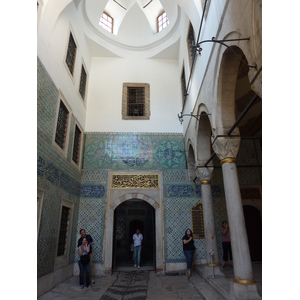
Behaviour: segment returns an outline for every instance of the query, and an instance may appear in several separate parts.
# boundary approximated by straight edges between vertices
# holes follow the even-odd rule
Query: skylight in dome
[[[113,31],[113,18],[111,17],[107,14],[103,12],[103,13],[100,19],[99,24],[102,27],[106,30],[112,33]]]
[[[157,17],[157,24],[158,32],[159,32],[166,27],[169,23],[168,16],[167,18],[166,12],[163,12],[162,14]]]

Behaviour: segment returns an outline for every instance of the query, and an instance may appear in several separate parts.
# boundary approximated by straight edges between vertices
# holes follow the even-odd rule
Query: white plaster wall
[[[89,86],[88,87],[89,93],[87,105],[87,112],[85,128],[86,132],[171,132],[182,133],[182,128],[177,116],[181,109],[181,97],[180,78],[176,60],[143,59],[117,58],[97,58],[93,57],[91,66]],[[122,120],[122,90],[123,82],[150,83],[150,109],[151,111],[150,120],[133,121],[129,120]]]
[[[244,53],[250,65],[256,63],[259,69],[261,65],[261,40],[259,30],[261,27],[260,13],[256,12],[257,19],[253,20],[252,10],[256,9],[259,5],[259,1],[240,1],[238,6],[233,1],[223,0],[217,2],[211,1],[209,8],[207,19],[203,24],[202,34],[200,36],[200,41],[205,40],[209,40],[213,37],[220,40],[224,39],[245,38],[250,37],[250,41],[245,41],[225,42],[229,46],[237,45]],[[185,106],[184,113],[190,113],[192,110],[195,115],[199,105],[205,104],[207,112],[213,114],[209,116],[214,137],[217,133],[219,128],[223,128],[220,115],[220,109],[217,103],[218,80],[220,65],[223,53],[227,48],[218,44],[208,43],[201,44],[202,49],[202,55],[197,57],[195,68],[193,73],[191,87],[188,91],[189,95]],[[190,137],[194,142],[195,138],[196,122],[194,118],[185,117],[183,124],[183,130],[187,141]],[[249,79],[253,78],[256,71],[250,68],[249,75]]]
[[[194,68],[188,90],[188,95],[183,112],[185,114],[193,111],[199,94],[201,90],[204,78],[206,75],[208,65],[210,64],[211,54],[214,44],[212,43],[204,43],[200,45],[202,49],[201,56],[196,53],[196,59],[194,64]],[[211,40],[212,37],[218,37],[219,24],[221,20],[225,5],[228,0],[221,0],[215,5],[212,0],[208,8],[208,15],[203,21],[201,32],[198,42],[206,40]],[[186,28],[182,27],[182,36],[180,48],[180,54],[178,64],[181,71],[183,61],[185,66],[186,84],[188,84],[188,82],[190,71],[187,44],[186,40],[188,32],[188,24],[189,20],[187,20]],[[200,102],[205,103],[209,111],[211,111],[213,103],[212,98],[213,81],[211,78],[207,82],[205,91],[208,92],[202,95],[201,96]],[[190,121],[194,118],[184,117],[183,130],[185,134]],[[202,14],[200,16],[200,21],[196,27],[193,23],[195,34],[195,43],[197,41]],[[212,69],[214,64],[212,63]]]
[[[57,88],[61,90],[71,108],[74,115],[80,124],[85,130],[85,104],[82,100],[79,93],[79,85],[82,61],[84,61],[89,77],[89,71],[91,60],[91,58],[86,44],[84,35],[77,21],[77,11],[74,3],[72,2],[63,10],[55,24],[54,28],[49,28],[49,21],[52,15],[44,14],[44,18],[40,19],[37,41],[37,54],[53,81]],[[66,56],[66,52],[69,39],[70,29],[71,27],[77,44],[77,50],[74,73],[74,79],[72,80],[64,63]]]

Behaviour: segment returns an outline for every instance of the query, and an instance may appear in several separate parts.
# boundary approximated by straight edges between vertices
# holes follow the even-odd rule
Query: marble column
[[[205,168],[201,167],[202,168],[197,168],[196,172],[197,176],[200,180],[201,188],[201,193],[203,213],[204,225],[204,230],[206,246],[206,264],[204,277],[209,278],[212,274],[212,270],[211,257],[209,254],[210,250],[214,250],[213,261],[213,269],[215,277],[226,276],[220,271],[220,266],[216,236],[215,225],[213,207],[213,203],[211,187],[211,179],[213,172],[213,168],[209,167]],[[203,165],[205,163],[199,165]]]
[[[240,143],[240,138],[234,137],[218,137],[213,145],[213,149],[221,161],[224,185],[226,203],[231,240],[234,271],[234,279],[231,283],[230,295],[232,300],[249,299],[262,299],[258,294],[256,285],[253,276],[252,266],[244,217],[243,208],[236,164],[236,156],[238,152]]]

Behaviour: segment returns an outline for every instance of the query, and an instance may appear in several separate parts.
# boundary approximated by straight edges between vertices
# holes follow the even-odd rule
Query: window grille
[[[62,100],[60,100],[59,113],[58,111],[57,125],[56,130],[55,141],[59,146],[62,149],[64,149],[66,139],[67,131],[67,126],[68,122],[69,112],[67,108],[64,104]]]
[[[166,12],[163,12],[162,14],[157,17],[157,31],[159,32],[166,27],[169,23],[168,16],[167,18]]]
[[[80,80],[79,92],[83,100],[85,99],[86,83],[87,79],[87,75],[83,66],[82,64],[82,66]]]
[[[57,256],[59,256],[64,255],[66,247],[66,244],[67,234],[69,222],[70,208],[66,207],[67,206],[62,206],[61,222],[60,227],[59,238]]]
[[[68,48],[67,52],[66,63],[68,67],[71,74],[73,75],[74,70],[75,60],[77,48],[75,41],[71,32],[70,34]]]
[[[188,38],[188,40],[189,54],[190,63],[191,67],[193,63],[194,62],[196,53],[196,48],[192,46],[195,45],[194,31],[192,25],[190,24]]]
[[[128,87],[127,92],[128,106],[127,108],[128,116],[144,116],[145,114],[145,88],[143,87]]]
[[[192,219],[193,237],[196,238],[201,239],[199,238],[204,238],[204,232],[203,215],[203,211],[202,204],[201,200],[195,205],[197,206],[192,207],[191,211]]]
[[[81,132],[77,125],[75,127],[74,141],[73,150],[72,160],[78,165],[79,165],[80,149]]]
[[[113,31],[113,18],[111,17],[107,14],[103,12],[103,14],[101,16],[99,23],[99,25],[108,31],[112,33]]]

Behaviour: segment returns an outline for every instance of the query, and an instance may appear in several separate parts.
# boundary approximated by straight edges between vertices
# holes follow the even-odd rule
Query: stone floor
[[[195,288],[192,282],[184,275],[168,276],[162,275],[158,275],[153,271],[135,271],[123,272],[116,272],[111,276],[95,278],[95,284],[93,284],[91,289],[83,288],[85,289],[80,289],[78,276],[74,276],[72,277],[38,298],[38,300],[49,300],[53,299],[58,300],[74,299],[91,300],[111,300],[115,299],[122,300],[128,299],[133,300],[153,300],[162,299],[166,300],[177,299],[203,299]]]
[[[139,270],[135,268],[127,271],[116,272],[111,276],[106,276],[96,277],[91,289],[80,289],[78,276],[72,277],[38,298],[38,300],[64,300],[69,299],[96,300],[124,300],[128,299],[133,300],[155,300],[162,299],[166,300],[177,299],[183,299],[181,300],[191,299],[220,300],[229,299],[229,292],[230,282],[233,278],[233,267],[227,266],[224,270],[225,277],[208,280],[204,280],[201,275],[202,269],[198,266],[189,280],[185,274],[179,274],[157,275],[154,271],[150,271],[142,267]],[[262,278],[261,274],[262,268],[262,264],[253,264],[253,270],[254,278],[257,282],[257,287],[260,297],[262,294]]]

